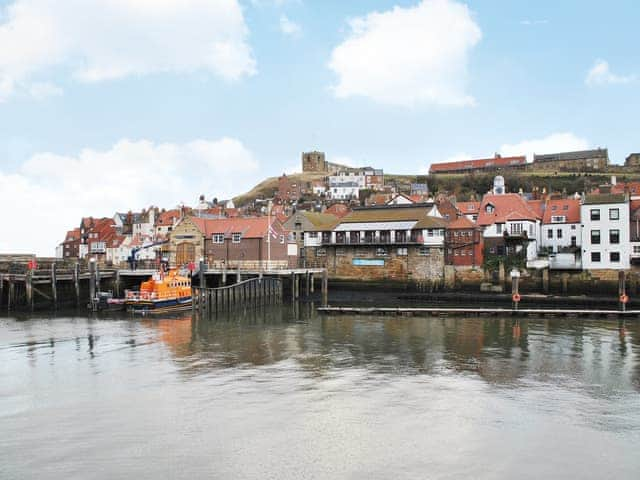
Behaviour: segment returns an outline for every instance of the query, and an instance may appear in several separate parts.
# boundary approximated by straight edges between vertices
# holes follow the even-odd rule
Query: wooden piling
[[[52,297],[52,301],[54,308],[57,308],[58,301],[57,288],[56,263],[55,265],[55,261],[51,266],[51,285]]]
[[[9,312],[15,305],[15,284],[13,278],[9,277],[8,296],[7,308]]]
[[[25,289],[27,305],[30,310],[33,311],[34,304],[33,293],[33,270],[29,270],[26,275],[25,280]]]
[[[0,274],[0,307],[2,307],[3,298],[4,290],[4,274]]]
[[[79,273],[80,267],[79,263],[76,263],[74,267],[73,276],[75,293],[76,297],[76,305],[79,306],[80,304],[80,294]]]
[[[328,304],[328,272],[325,268],[323,271],[322,284],[322,306],[326,307]]]

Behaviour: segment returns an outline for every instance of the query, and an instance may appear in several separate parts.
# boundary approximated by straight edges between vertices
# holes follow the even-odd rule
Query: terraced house
[[[437,208],[433,205],[399,205],[393,206],[368,207],[356,209],[342,219],[332,231],[321,232],[320,247],[316,249],[316,257],[326,257],[325,264],[331,276],[336,278],[370,280],[390,279],[395,280],[407,280],[430,285],[438,285],[443,281],[444,271],[444,245],[446,220],[437,215]]]

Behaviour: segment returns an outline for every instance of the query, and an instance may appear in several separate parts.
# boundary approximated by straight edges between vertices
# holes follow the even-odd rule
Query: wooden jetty
[[[151,277],[156,270],[150,269],[140,269],[136,270],[102,267],[94,262],[67,264],[52,259],[48,261],[37,262],[38,267],[30,269],[24,261],[10,263],[0,266],[0,307],[9,311],[19,309],[33,310],[37,308],[54,309],[61,305],[83,306],[89,304],[99,291],[111,291],[115,297],[120,297],[125,289],[138,286],[142,280]],[[327,305],[328,293],[328,275],[326,269],[233,269],[209,268],[202,262],[193,273],[192,284],[195,288],[207,289],[229,287],[230,299],[243,298],[245,290],[253,288],[247,286],[235,287],[239,284],[245,285],[244,280],[258,279],[264,282],[256,285],[267,285],[269,294],[277,295],[281,301],[285,285],[286,290],[294,300],[314,293],[316,281],[320,282],[323,304]],[[246,290],[246,298],[252,301],[257,298],[262,302],[264,293],[254,293]],[[227,285],[233,280],[236,285]]]
[[[318,312],[331,315],[339,314],[356,315],[405,316],[470,316],[474,317],[497,316],[538,317],[574,317],[583,318],[587,317],[622,318],[640,318],[640,310],[609,310],[563,309],[505,308],[452,308],[435,306],[431,307],[413,307],[409,308],[399,307],[378,307],[324,306],[316,308]]]
[[[283,283],[282,278],[258,276],[232,285],[214,288],[198,287],[192,287],[193,294],[192,299],[192,310],[202,315],[212,314],[225,311],[229,311],[239,307],[245,307],[254,308],[281,303],[283,295]]]

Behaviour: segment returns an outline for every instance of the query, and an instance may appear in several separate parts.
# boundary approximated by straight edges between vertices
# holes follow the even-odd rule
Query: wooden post
[[[4,289],[4,274],[0,273],[0,308],[2,305]]]
[[[328,270],[324,268],[323,272],[322,283],[322,305],[327,307],[328,303]]]
[[[314,292],[314,274],[312,273],[310,273],[310,293],[313,294]]]
[[[95,284],[96,292],[100,292],[101,290],[101,283],[100,270],[99,266],[96,261],[95,268]]]
[[[227,268],[226,261],[223,265],[222,276],[222,286],[226,286],[227,280]]]
[[[76,297],[76,305],[79,306],[80,304],[80,292],[79,275],[79,271],[80,267],[78,262],[74,266],[73,276],[75,293]]]
[[[242,279],[240,267],[239,263],[238,265],[236,275],[236,283],[240,283]]]
[[[291,297],[292,301],[295,300],[295,273],[291,273]]]
[[[96,268],[95,261],[89,261],[89,286],[90,304],[93,311],[94,305],[94,301],[96,293]]]
[[[305,296],[308,297],[310,296],[310,273],[307,271],[305,275]]]
[[[511,277],[512,279],[512,299],[517,295],[519,294],[519,276],[516,275]],[[513,299],[514,309],[517,310],[518,306],[519,302],[514,300]]]
[[[33,295],[33,270],[28,270],[25,279],[25,284],[26,300],[28,308],[33,311],[34,302]]]
[[[57,288],[56,267],[56,263],[54,262],[51,266],[51,280],[52,296],[52,300],[54,308],[57,308]]]
[[[121,285],[120,272],[118,268],[115,272],[115,277],[114,292],[116,297],[120,297],[121,293],[120,291],[121,289]]]
[[[14,281],[12,277],[9,277],[8,298],[8,302],[7,307],[8,305],[8,311],[11,311],[12,306],[15,306],[15,286]]]

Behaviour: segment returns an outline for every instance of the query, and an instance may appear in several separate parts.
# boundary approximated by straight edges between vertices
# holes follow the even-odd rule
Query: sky
[[[544,153],[607,146],[612,163],[622,163],[629,153],[639,151],[640,61],[636,32],[640,9],[637,1],[398,0],[0,0],[0,205],[3,221],[0,252],[50,254],[82,216],[112,216],[115,211],[139,210],[150,205],[171,208],[182,202],[194,205],[198,196],[226,198],[246,191],[263,178],[300,170],[300,152],[315,149],[325,151],[330,161],[352,165],[370,165],[392,173],[425,173],[432,162],[502,155]]]

